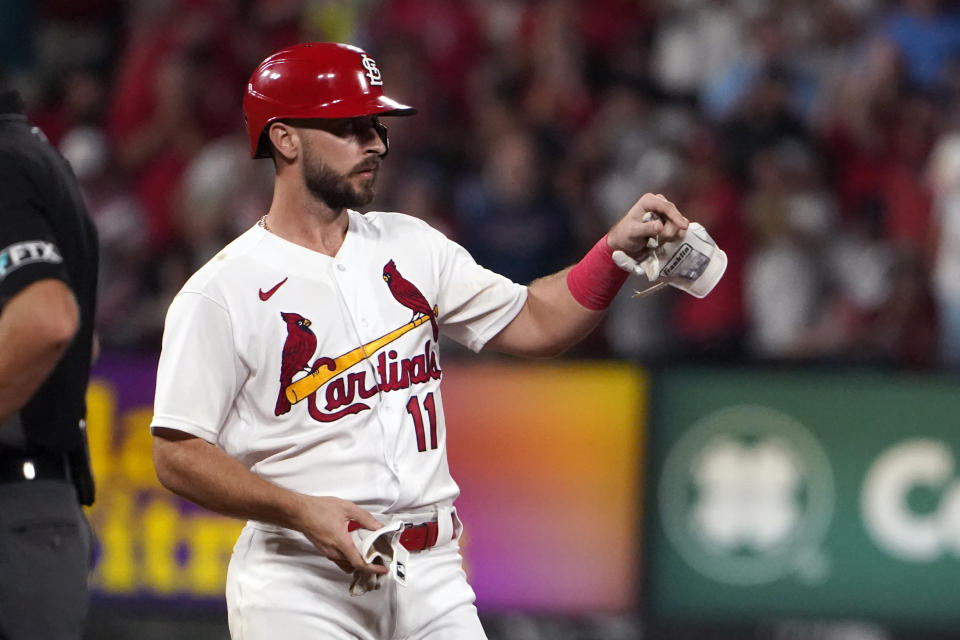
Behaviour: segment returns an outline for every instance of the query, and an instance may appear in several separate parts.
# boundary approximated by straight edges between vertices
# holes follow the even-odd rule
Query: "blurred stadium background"
[[[70,160],[87,196],[103,245],[98,325],[104,349],[91,386],[89,431],[100,499],[90,512],[99,539],[89,640],[226,639],[222,573],[239,526],[174,499],[156,484],[148,451],[153,379],[165,308],[188,275],[268,209],[272,167],[247,159],[240,106],[247,76],[263,56],[294,41],[329,40],[356,43],[375,55],[391,95],[420,109],[418,117],[391,122],[391,154],[381,173],[376,208],[421,216],[463,244],[483,264],[522,283],[575,262],[644,190],[664,193],[706,227],[731,258],[719,288],[701,302],[673,290],[636,301],[624,290],[601,328],[558,362],[530,364],[444,345],[451,466],[461,486],[467,566],[492,640],[746,639],[781,640],[935,640],[960,637],[960,495],[955,462],[960,439],[960,2],[924,0],[2,0],[0,12],[0,84],[21,90],[33,120]]]

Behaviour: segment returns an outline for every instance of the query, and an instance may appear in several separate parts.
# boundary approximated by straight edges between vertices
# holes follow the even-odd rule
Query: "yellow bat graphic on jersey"
[[[430,320],[430,315],[421,316],[381,337],[348,352],[336,358],[332,367],[322,367],[286,387],[285,394],[291,404],[295,404],[305,399],[318,390],[325,384],[348,369],[369,357],[388,344],[396,340],[406,333]],[[438,306],[433,306],[434,318],[438,313]]]

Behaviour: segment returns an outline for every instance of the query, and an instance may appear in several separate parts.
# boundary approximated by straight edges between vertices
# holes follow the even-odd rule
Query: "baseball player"
[[[229,564],[226,593],[230,631],[235,640],[314,639],[485,639],[457,547],[462,528],[453,505],[459,490],[448,469],[438,339],[440,332],[476,351],[488,347],[506,353],[538,357],[558,355],[594,328],[628,275],[611,258],[615,250],[638,259],[652,237],[666,243],[682,236],[689,223],[665,198],[647,193],[574,267],[523,286],[478,266],[464,249],[418,219],[398,213],[354,211],[372,201],[376,174],[388,151],[387,131],[380,117],[412,115],[416,111],[383,95],[384,79],[373,58],[360,49],[343,44],[313,43],[289,47],[265,59],[251,75],[243,105],[252,157],[273,159],[277,172],[273,201],[267,214],[192,276],[171,304],[166,320],[152,425],[158,479],[170,490],[208,509],[247,520]]]

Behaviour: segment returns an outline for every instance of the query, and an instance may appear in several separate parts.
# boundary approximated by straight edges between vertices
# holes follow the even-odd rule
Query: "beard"
[[[380,162],[379,158],[365,160],[354,167],[346,174],[341,174],[331,168],[313,154],[307,151],[303,167],[303,174],[305,185],[312,194],[324,202],[332,209],[337,210],[362,207],[370,203],[376,194],[374,184],[377,169]],[[362,179],[357,187],[350,178],[361,171],[374,170],[374,176]]]

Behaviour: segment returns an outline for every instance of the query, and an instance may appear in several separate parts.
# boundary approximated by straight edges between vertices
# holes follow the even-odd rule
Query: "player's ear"
[[[268,137],[272,147],[279,158],[291,163],[300,154],[301,142],[297,129],[289,124],[281,121],[270,123],[268,130]]]

